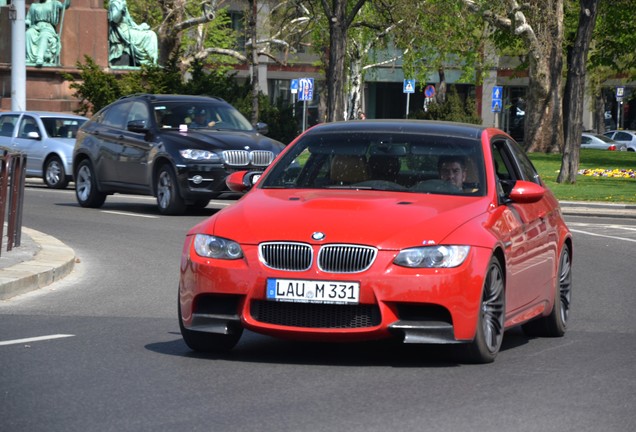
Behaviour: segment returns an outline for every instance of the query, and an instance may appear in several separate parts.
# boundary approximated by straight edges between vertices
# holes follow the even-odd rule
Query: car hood
[[[381,248],[388,249],[425,244],[441,243],[449,234],[468,221],[485,213],[490,206],[486,197],[467,197],[442,195],[369,191],[273,190],[255,189],[233,205],[221,211],[207,221],[194,228],[192,232],[203,232],[229,238],[244,244],[257,244],[264,241],[295,241],[313,243],[312,234],[316,232],[324,233],[325,237],[321,243],[350,243],[375,245]]]
[[[174,130],[160,132],[163,136],[180,145],[184,148],[193,148],[210,149],[210,147],[221,150],[226,150],[247,149],[248,146],[250,150],[270,150],[276,153],[280,152],[284,146],[282,143],[255,132],[243,131],[232,131],[208,129],[191,129],[186,132],[181,132]]]

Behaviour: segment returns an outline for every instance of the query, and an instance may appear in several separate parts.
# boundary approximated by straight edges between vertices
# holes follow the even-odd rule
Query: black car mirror
[[[148,130],[148,128],[145,120],[141,119],[143,120],[137,120],[129,121],[127,124],[127,129],[132,132],[141,133],[146,133]]]
[[[268,132],[268,125],[267,123],[259,122],[256,125],[256,130],[261,134],[266,135]]]

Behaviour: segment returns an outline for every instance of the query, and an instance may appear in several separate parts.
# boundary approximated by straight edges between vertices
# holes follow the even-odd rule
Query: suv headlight
[[[437,246],[416,247],[402,250],[394,260],[394,264],[401,266],[415,268],[449,268],[456,267],[462,264],[467,257],[470,250],[470,246],[437,245]]]
[[[200,234],[196,234],[194,241],[194,249],[199,256],[211,258],[231,260],[240,259],[243,255],[242,250],[239,244],[231,240],[215,236]]]
[[[211,151],[198,149],[184,149],[180,151],[181,156],[185,159],[201,161],[221,162],[220,156],[216,153]]]

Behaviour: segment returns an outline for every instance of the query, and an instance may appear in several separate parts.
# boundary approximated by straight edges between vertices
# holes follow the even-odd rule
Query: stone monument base
[[[76,67],[78,62],[85,63],[85,56],[91,57],[98,66],[108,68],[108,19],[103,0],[71,0],[71,6],[65,11],[61,39],[60,65],[45,65],[41,67],[26,66],[26,110],[42,110],[58,112],[72,112],[79,107],[79,101],[73,96],[73,92],[69,87],[70,83],[63,80],[62,74],[67,73],[77,76],[80,70]],[[11,72],[12,24],[8,17],[8,6],[0,7],[0,45],[0,110],[11,110]],[[30,5],[39,0],[26,0],[27,10]]]

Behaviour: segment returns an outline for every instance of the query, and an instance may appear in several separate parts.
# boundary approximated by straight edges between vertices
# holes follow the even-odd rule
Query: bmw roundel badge
[[[320,232],[314,232],[311,237],[312,237],[313,240],[319,241],[324,240],[326,236],[324,233]]]

